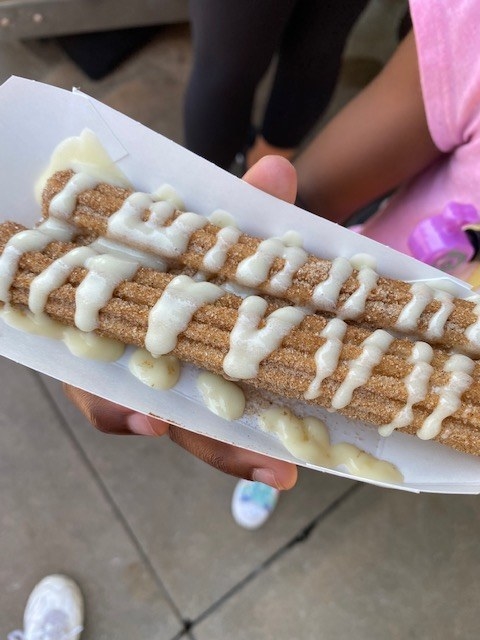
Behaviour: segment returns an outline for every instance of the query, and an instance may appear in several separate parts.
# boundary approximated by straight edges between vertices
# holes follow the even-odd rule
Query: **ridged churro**
[[[157,253],[184,267],[207,272],[228,280],[255,287],[261,294],[269,294],[297,305],[307,305],[324,313],[331,314],[376,328],[392,329],[401,334],[419,337],[442,347],[455,349],[472,356],[480,354],[480,305],[472,301],[454,298],[447,293],[434,290],[422,283],[412,284],[380,276],[368,267],[353,269],[348,260],[341,258],[332,261],[309,255],[298,247],[287,247],[278,239],[263,240],[243,234],[231,227],[223,230],[203,217],[177,211],[163,203],[159,204],[144,194],[134,194],[130,190],[97,182],[69,170],[55,173],[48,181],[43,196],[43,215],[68,219],[85,232],[109,237],[149,252]]]
[[[218,374],[241,379],[255,387],[338,411],[346,416],[379,426],[386,432],[394,429],[436,440],[464,452],[480,455],[480,366],[466,356],[435,349],[424,343],[395,338],[383,330],[370,331],[364,327],[347,324],[344,320],[307,312],[279,301],[269,304],[255,295],[243,300],[213,284],[157,271],[134,262],[97,254],[88,247],[60,239],[40,238],[42,231],[20,232],[19,224],[7,223],[0,226],[0,275],[5,274],[3,282],[3,302],[50,316],[61,323],[78,326],[83,323],[98,333],[129,344],[145,347],[155,355],[172,352],[181,359]],[[59,229],[56,235],[67,234],[67,229]]]

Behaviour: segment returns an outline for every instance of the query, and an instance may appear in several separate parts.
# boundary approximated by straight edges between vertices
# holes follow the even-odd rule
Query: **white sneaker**
[[[24,614],[24,632],[17,631],[10,633],[7,640],[78,640],[82,631],[83,615],[83,598],[77,585],[70,579],[62,575],[51,575],[43,579],[33,590],[29,597]]]
[[[233,493],[231,507],[234,520],[241,526],[247,529],[256,529],[262,526],[270,516],[276,506],[280,492],[276,489],[260,482],[255,482],[244,480],[240,480],[237,484]]]

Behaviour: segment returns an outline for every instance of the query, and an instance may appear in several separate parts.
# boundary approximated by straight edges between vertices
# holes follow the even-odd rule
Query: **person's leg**
[[[368,0],[324,0],[317,2],[298,0],[282,39],[277,70],[270,98],[266,108],[261,134],[247,156],[247,166],[251,166],[261,157],[270,153],[277,153],[290,159],[303,139],[312,128],[329,103],[337,81],[343,51],[348,34]]]
[[[243,0],[239,2],[227,2],[223,0],[190,0],[190,10],[193,32],[194,60],[192,71],[185,98],[185,140],[187,148],[223,167],[228,167],[245,144],[248,133],[254,95],[257,85],[270,63],[295,4],[295,0]]]

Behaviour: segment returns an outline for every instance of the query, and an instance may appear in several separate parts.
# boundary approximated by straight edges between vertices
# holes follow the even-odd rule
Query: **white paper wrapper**
[[[78,136],[85,127],[94,131],[110,155],[139,191],[153,192],[162,183],[169,183],[180,193],[188,210],[208,215],[216,209],[225,209],[233,215],[244,232],[262,237],[279,236],[292,229],[300,233],[307,251],[328,258],[365,253],[375,256],[379,272],[384,275],[407,280],[446,280],[453,287],[457,296],[465,297],[471,292],[466,285],[426,265],[377,243],[280,201],[252,187],[116,111],[78,92],[69,92],[23,79],[11,78],[0,89],[1,190],[0,215],[2,220],[12,219],[31,227],[39,218],[39,209],[34,197],[34,185],[58,143],[70,136]],[[150,413],[193,431],[274,457],[345,477],[350,474],[310,466],[290,455],[276,437],[259,430],[255,416],[250,415],[232,424],[211,413],[203,404],[195,383],[197,372],[193,367],[184,366],[180,382],[173,390],[166,392],[152,390],[133,377],[127,369],[128,353],[118,362],[109,364],[80,359],[72,355],[62,343],[17,331],[0,322],[0,354],[34,369],[141,412]],[[295,409],[305,415],[316,415],[324,419],[332,435],[332,442],[349,442],[399,467],[406,481],[401,485],[372,482],[376,485],[418,492],[480,494],[480,459],[452,451],[441,445],[397,433],[388,438],[381,438],[375,429],[330,413],[302,405]]]

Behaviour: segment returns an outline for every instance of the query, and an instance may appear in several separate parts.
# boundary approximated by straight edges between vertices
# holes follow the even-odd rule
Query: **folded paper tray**
[[[367,252],[375,257],[380,272],[387,276],[409,280],[435,280],[447,278],[458,296],[467,296],[470,292],[466,285],[406,256],[278,200],[250,186],[147,128],[106,106],[78,92],[69,92],[23,79],[11,78],[0,89],[0,219],[12,219],[31,227],[39,218],[39,207],[34,198],[34,186],[56,145],[67,137],[79,135],[86,127],[95,132],[111,156],[137,189],[152,193],[161,183],[170,183],[181,194],[187,209],[206,215],[219,208],[229,211],[246,233],[258,236],[282,235],[293,228],[303,236],[307,251],[329,258]],[[248,415],[233,424],[214,415],[204,406],[196,387],[196,369],[185,365],[178,385],[169,392],[154,391],[132,377],[126,366],[128,353],[117,363],[108,364],[83,360],[70,354],[61,342],[17,332],[0,321],[0,354],[43,373],[147,414],[152,414],[196,432],[271,456],[309,466],[290,455],[275,437],[260,430],[255,415]],[[388,438],[381,438],[375,429],[328,412],[300,406],[300,412],[321,416],[328,425],[333,442],[348,441],[371,453],[396,465],[404,475],[405,483],[394,488],[418,492],[480,494],[480,459],[452,451],[438,444],[397,433]],[[347,473],[312,467],[336,475],[350,477]],[[391,486],[385,483],[368,481],[381,486]]]

